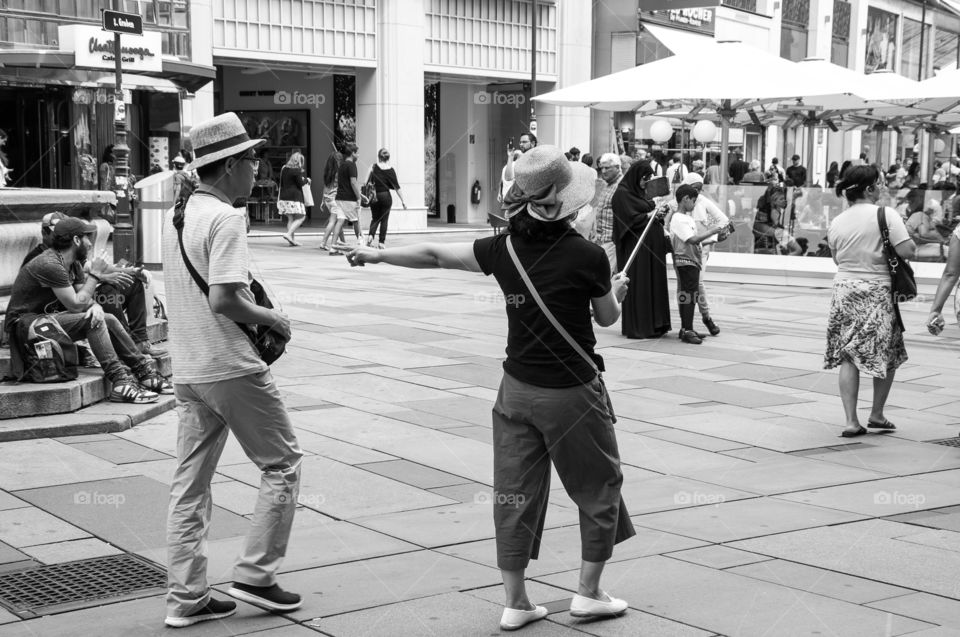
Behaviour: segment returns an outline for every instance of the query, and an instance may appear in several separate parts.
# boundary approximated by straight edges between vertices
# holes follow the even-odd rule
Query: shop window
[[[801,61],[807,57],[807,48],[808,34],[806,29],[800,29],[794,26],[784,23],[781,30],[781,49],[780,54],[782,58],[788,59],[794,61]]]
[[[960,35],[938,28],[935,37],[934,68],[946,68],[952,66],[960,66]]]
[[[832,29],[831,62],[847,68],[849,64],[849,47],[851,12],[851,4],[842,0],[833,0]]]
[[[902,46],[902,53],[900,73],[906,77],[915,80],[921,80],[927,77],[926,69],[924,68],[921,75],[921,65],[926,66],[927,56],[921,48],[921,39],[923,43],[923,47],[929,50],[930,36],[930,24],[924,24],[921,33],[921,22],[905,18],[903,27]]]

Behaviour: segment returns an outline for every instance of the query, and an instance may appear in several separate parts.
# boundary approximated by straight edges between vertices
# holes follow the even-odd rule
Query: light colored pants
[[[299,492],[301,451],[278,390],[269,371],[211,383],[174,384],[179,419],[178,438],[178,466],[173,477],[168,514],[168,577],[167,616],[185,616],[206,605],[210,593],[207,578],[206,540],[212,512],[211,482],[228,435],[232,431],[247,455],[262,471],[259,493],[245,545],[235,565],[233,581],[256,586],[271,586],[285,554]]]
[[[617,273],[617,265],[616,244],[613,242],[606,242],[599,245],[604,249],[609,261],[612,275]]]
[[[704,281],[707,264],[711,250],[712,244],[701,245],[702,253],[702,265],[700,275],[697,303],[701,316],[705,318],[710,316],[710,310],[704,285]]]

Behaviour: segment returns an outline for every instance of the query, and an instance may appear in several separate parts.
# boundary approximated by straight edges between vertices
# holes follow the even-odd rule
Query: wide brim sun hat
[[[187,166],[187,170],[194,170],[234,155],[238,155],[248,149],[257,147],[267,142],[265,139],[251,139],[237,115],[232,112],[227,112],[205,121],[192,128],[189,135],[192,142],[194,153],[194,161]]]
[[[582,163],[570,162],[562,150],[553,145],[538,145],[522,155],[514,164],[514,184],[503,199],[505,215],[508,219],[525,209],[531,217],[546,222],[557,221],[569,217],[591,201],[595,192],[596,172]]]

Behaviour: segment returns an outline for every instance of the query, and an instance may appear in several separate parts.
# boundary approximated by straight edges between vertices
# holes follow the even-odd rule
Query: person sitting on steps
[[[172,385],[158,373],[153,360],[140,352],[116,317],[106,313],[95,300],[95,289],[104,276],[114,270],[100,255],[92,260],[87,274],[75,265],[85,260],[92,245],[91,236],[97,227],[78,218],[68,217],[57,222],[51,232],[50,247],[21,268],[14,283],[7,313],[7,329],[14,334],[20,321],[31,321],[39,314],[50,314],[73,341],[87,339],[112,388],[109,398],[111,402],[149,403],[158,401],[158,393],[173,394]]]

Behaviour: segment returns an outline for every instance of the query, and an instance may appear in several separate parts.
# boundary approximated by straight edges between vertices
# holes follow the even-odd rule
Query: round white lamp
[[[673,128],[667,120],[658,120],[653,122],[650,128],[650,135],[653,140],[658,143],[664,143],[672,137],[673,133]]]
[[[707,120],[701,120],[696,123],[693,129],[693,135],[696,140],[701,143],[704,144],[714,141],[717,129],[715,124],[711,121]]]

